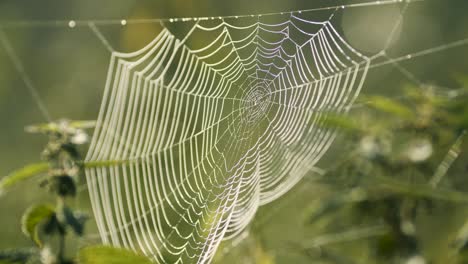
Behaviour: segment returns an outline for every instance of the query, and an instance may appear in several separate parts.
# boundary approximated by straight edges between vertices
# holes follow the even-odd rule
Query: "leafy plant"
[[[314,208],[309,215],[307,222],[310,226],[320,221],[327,221],[329,227],[350,226],[351,240],[360,240],[364,238],[368,241],[361,244],[368,247],[370,263],[422,263],[466,263],[466,254],[464,250],[468,236],[460,230],[437,226],[441,219],[432,217],[443,215],[449,221],[459,221],[460,211],[467,212],[468,202],[466,168],[456,163],[460,156],[465,155],[466,141],[468,102],[467,90],[447,92],[432,87],[418,88],[407,88],[404,100],[394,100],[380,96],[364,97],[362,102],[363,107],[348,116],[340,116],[325,120],[324,126],[337,128],[344,132],[346,144],[342,144],[342,153],[351,153],[329,171],[323,179],[332,191],[330,197],[323,199],[321,206]],[[303,245],[304,250],[316,261],[323,261],[333,263],[367,263],[366,261],[350,260],[347,255],[344,262],[337,261],[337,247],[331,243],[324,243],[319,246],[322,254],[311,254],[318,248]],[[364,226],[383,225],[380,231],[370,236],[358,231]],[[347,231],[332,237],[332,241],[336,242],[349,237]],[[443,249],[443,254],[433,254],[435,249]],[[438,228],[437,232],[431,233],[428,228]]]
[[[72,263],[127,263],[133,261],[140,263],[150,263],[147,258],[126,250],[100,246],[91,246],[80,250],[77,258],[66,254],[66,237],[71,232],[80,237],[84,235],[85,223],[88,217],[85,213],[74,209],[70,206],[70,202],[74,199],[77,193],[77,185],[82,175],[84,166],[79,151],[79,145],[87,143],[87,136],[83,129],[91,126],[93,122],[71,122],[63,120],[59,122],[30,127],[26,128],[29,132],[46,134],[50,139],[42,153],[43,162],[29,165],[4,177],[0,183],[0,191],[5,192],[18,183],[34,177],[40,177],[42,187],[46,188],[55,198],[56,204],[41,203],[30,206],[22,217],[22,232],[33,241],[37,248],[5,250],[0,252],[0,260],[9,263],[55,263],[59,264]]]

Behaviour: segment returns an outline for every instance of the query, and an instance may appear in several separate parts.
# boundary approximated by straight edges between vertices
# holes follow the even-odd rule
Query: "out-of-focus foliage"
[[[76,198],[77,184],[82,175],[82,159],[77,146],[83,144],[87,141],[87,134],[75,125],[82,123],[63,121],[27,128],[31,132],[39,132],[47,135],[49,140],[42,154],[45,164],[40,163],[27,166],[23,169],[13,173],[3,178],[1,188],[10,188],[17,184],[30,178],[36,174],[47,170],[47,174],[41,178],[41,187],[47,187],[48,191],[56,199],[56,205],[44,203],[31,205],[23,215],[21,221],[23,233],[34,242],[38,249],[33,248],[26,253],[16,249],[9,249],[0,251],[3,260],[13,263],[41,263],[50,264],[55,263],[59,264],[74,263],[74,257],[67,257],[66,239],[68,234],[73,233],[79,237],[83,236],[85,223],[88,217],[80,211],[74,210],[70,207],[70,198]]]
[[[348,153],[347,157],[324,177],[326,183],[340,195],[326,199],[312,214],[309,223],[313,224],[321,219],[329,217],[331,222],[338,221],[337,225],[346,224],[359,230],[359,226],[381,224],[386,228],[386,232],[376,234],[362,245],[369,247],[371,263],[398,263],[417,259],[421,263],[464,263],[463,252],[458,232],[468,211],[468,186],[467,169],[464,162],[468,153],[461,151],[467,148],[465,137],[467,127],[466,116],[468,105],[467,89],[448,93],[432,87],[408,88],[404,100],[393,100],[381,97],[363,98],[363,107],[345,119],[357,121],[358,126],[353,131],[346,127],[346,142],[354,142],[342,145],[344,153]],[[329,216],[339,214],[338,219]],[[355,240],[360,241],[359,234]],[[441,218],[445,224],[441,226]],[[363,263],[356,259],[355,263]]]
[[[45,171],[48,173],[42,177],[40,186],[47,188],[56,200],[56,205],[50,204],[35,204],[29,207],[23,215],[21,222],[23,233],[34,242],[37,248],[23,249],[0,249],[0,263],[25,263],[64,264],[81,263],[85,264],[92,263],[98,264],[113,263],[151,263],[150,259],[146,257],[126,249],[121,249],[104,246],[88,246],[73,250],[66,247],[67,238],[71,232],[81,239],[84,235],[84,229],[85,223],[88,218],[86,214],[70,207],[70,198],[76,198],[77,190],[77,184],[82,176],[83,162],[77,146],[87,142],[87,135],[81,128],[91,128],[95,122],[70,122],[66,120],[28,127],[29,132],[45,134],[50,138],[41,156],[46,162],[29,165],[4,177],[0,185],[1,189],[7,189]]]

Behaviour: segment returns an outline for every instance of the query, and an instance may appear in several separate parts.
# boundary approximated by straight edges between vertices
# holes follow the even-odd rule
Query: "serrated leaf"
[[[412,110],[406,106],[394,100],[388,98],[377,96],[373,96],[371,97],[367,97],[366,100],[366,104],[378,110],[401,117],[406,119],[410,119],[414,118],[414,114]]]
[[[38,253],[37,249],[33,248],[19,248],[17,249],[11,249],[1,250],[0,253],[0,264],[6,263],[10,264],[15,263],[25,263],[32,257],[36,255],[38,255]]]
[[[63,129],[63,125],[66,125],[66,127],[78,129],[87,129],[95,127],[96,122],[94,121],[76,121],[60,120],[62,121],[55,122],[45,123],[28,126],[25,128],[26,132],[33,133],[39,133],[58,132],[62,130]]]
[[[68,196],[75,196],[77,191],[76,188],[76,184],[72,177],[68,175],[57,175],[52,178],[50,186],[51,191],[63,197]]]
[[[55,214],[55,210],[53,206],[48,204],[43,204],[41,205],[36,205],[29,208],[25,213],[22,218],[22,230],[24,234],[30,238],[40,247],[42,247],[42,243],[39,237],[38,227],[40,223],[51,218]]]
[[[116,248],[108,246],[93,246],[89,247],[86,247],[80,250],[78,254],[78,263],[87,264],[105,264],[109,263],[120,264],[134,263],[145,264],[152,264],[151,260],[144,256],[129,250],[120,248]]]
[[[84,167],[87,168],[94,168],[109,167],[117,165],[130,164],[134,161],[128,160],[105,160],[103,161],[90,161],[83,163]]]
[[[0,193],[19,182],[26,180],[30,178],[46,171],[50,168],[49,167],[48,163],[34,163],[36,164],[31,164],[24,167],[18,170],[14,171],[0,180]]]
[[[76,213],[72,211],[72,210],[68,208],[64,208],[63,212],[65,219],[67,223],[73,230],[77,235],[83,235],[85,221],[87,220],[87,216],[82,213]]]
[[[96,126],[96,121],[92,120],[83,120],[79,121],[72,121],[70,122],[70,126],[76,128],[87,129],[92,128]]]
[[[38,133],[55,132],[59,130],[59,129],[58,125],[55,123],[43,123],[45,124],[41,124],[33,125],[25,127],[25,131],[29,133]]]
[[[64,234],[65,232],[64,227],[62,226],[57,218],[57,214],[55,214],[49,218],[44,224],[43,226],[43,230],[44,234],[48,235],[59,234]]]

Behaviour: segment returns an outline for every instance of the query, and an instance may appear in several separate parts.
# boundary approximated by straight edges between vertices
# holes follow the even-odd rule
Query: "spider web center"
[[[244,102],[242,106],[245,110],[244,118],[244,122],[249,124],[259,122],[265,115],[268,111],[271,101],[270,102],[271,94],[266,85],[262,84],[257,84],[250,89],[245,95]]]

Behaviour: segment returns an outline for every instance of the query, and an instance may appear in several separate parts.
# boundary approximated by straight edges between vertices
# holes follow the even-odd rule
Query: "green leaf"
[[[84,224],[88,217],[84,214],[80,212],[73,212],[70,208],[66,207],[63,209],[63,213],[65,218],[66,223],[70,226],[77,235],[83,235],[84,229]]]
[[[0,264],[6,263],[10,264],[15,263],[25,263],[31,258],[38,255],[38,250],[34,248],[17,248],[13,249],[10,249],[0,250]]]
[[[435,188],[428,184],[418,184],[400,180],[392,178],[387,176],[379,175],[374,175],[373,178],[378,181],[372,183],[375,188],[380,187],[384,189],[387,189],[395,193],[416,197],[422,197],[429,198],[437,200],[446,201],[456,203],[468,204],[468,194],[459,191],[448,189],[439,188]]]
[[[24,234],[30,238],[40,247],[42,247],[42,243],[39,237],[38,227],[40,223],[53,217],[55,213],[55,210],[53,206],[48,204],[43,204],[41,205],[36,205],[29,208],[25,213],[22,218],[22,230]]]
[[[85,168],[95,168],[110,167],[118,165],[127,165],[132,163],[135,161],[129,160],[104,160],[100,161],[94,161],[84,162],[82,163]]]
[[[76,184],[72,177],[68,175],[56,175],[58,176],[53,176],[50,183],[50,190],[58,195],[63,197],[67,196],[71,196],[73,197],[75,196],[77,191],[76,188]]]
[[[96,122],[94,121],[75,121],[61,120],[57,122],[43,123],[29,126],[25,128],[26,132],[33,133],[40,133],[59,132],[63,130],[63,127],[74,128],[78,129],[79,128],[83,129],[87,129],[95,127]]]
[[[48,163],[34,163],[36,164],[31,164],[13,172],[1,179],[0,184],[0,193],[1,193],[6,189],[14,185],[19,182],[23,181],[43,172],[48,171],[49,167]]]
[[[331,114],[327,114],[327,117],[323,119],[323,123],[319,125],[325,127],[332,128],[336,128],[348,131],[350,132],[355,131],[359,131],[360,129],[357,122],[349,117],[344,115],[329,113]]]
[[[59,131],[59,128],[57,124],[52,122],[50,123],[48,123],[33,125],[25,127],[25,131],[29,133],[40,133],[55,132]]]
[[[80,121],[70,121],[70,126],[76,128],[87,129],[92,128],[96,126],[96,121],[92,120],[82,120]]]
[[[125,249],[117,248],[106,246],[89,246],[91,247],[86,247],[80,250],[78,254],[78,263],[87,264],[105,264],[109,263],[118,264],[120,263],[125,264],[129,263],[148,264],[152,263],[150,259],[142,255],[136,253],[132,251]]]
[[[383,97],[377,96],[371,96],[373,97],[368,97],[364,100],[366,100],[366,104],[378,110],[401,117],[406,119],[410,119],[414,118],[414,114],[412,110],[406,106],[394,100]]]

